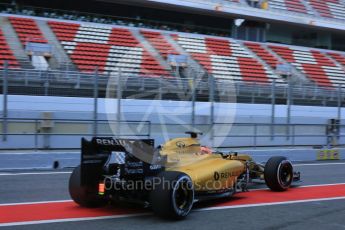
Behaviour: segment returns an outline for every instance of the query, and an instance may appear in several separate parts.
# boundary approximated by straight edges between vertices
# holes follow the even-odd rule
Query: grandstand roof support
[[[3,116],[2,133],[2,141],[7,141],[7,123],[8,111],[7,104],[8,86],[8,66],[8,62],[6,61],[4,62],[3,77]]]

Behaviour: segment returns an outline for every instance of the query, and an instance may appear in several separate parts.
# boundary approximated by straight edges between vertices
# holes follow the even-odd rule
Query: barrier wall
[[[40,151],[38,152],[23,152],[1,153],[0,156],[0,170],[30,169],[52,169],[54,166],[54,161],[59,163],[59,168],[63,168],[74,167],[80,164],[80,152],[44,152]],[[272,156],[285,156],[289,159],[294,162],[305,161],[313,161],[317,160],[317,155],[320,150],[310,149],[291,149],[269,150],[255,150],[250,149],[238,151],[243,153],[247,153],[251,155],[255,161],[260,162],[265,162]],[[345,149],[339,149],[339,159],[345,160]]]
[[[197,128],[207,133],[202,142],[209,145],[224,147],[241,146],[301,145],[326,145],[327,137],[325,133],[325,126],[329,119],[337,117],[338,112],[337,108],[329,107],[305,106],[292,106],[290,122],[294,126],[287,130],[287,106],[278,104],[275,108],[275,129],[273,135],[270,127],[266,125],[271,122],[272,105],[262,104],[251,104],[215,103],[214,118],[215,125],[213,131],[214,138],[211,140],[209,129],[210,125],[210,103],[197,101],[194,120]],[[93,119],[94,99],[84,98],[44,97],[36,96],[8,96],[8,118],[24,118],[37,119],[39,127],[43,112],[52,112],[52,119],[77,119],[73,122],[55,122],[54,127],[47,133],[39,133],[35,136],[25,136],[25,134],[32,133],[37,131],[33,121],[9,121],[8,128],[9,133],[16,133],[15,137],[8,134],[7,141],[0,140],[0,149],[27,148],[79,148],[81,136],[92,137],[93,122],[83,123],[77,120]],[[136,127],[124,124],[121,125],[121,135],[140,133],[156,140],[156,145],[163,143],[170,138],[183,136],[184,132],[192,129],[192,103],[181,101],[167,101],[135,100],[126,99],[121,101],[121,115],[123,121],[146,121],[140,125],[140,131]],[[108,117],[104,99],[98,99],[98,119],[104,120],[98,127],[99,134],[114,136],[113,131],[106,122]],[[116,99],[111,105],[110,118],[116,120]],[[342,135],[338,140],[340,144],[345,144],[345,139]],[[345,109],[342,107],[341,118],[344,119]],[[345,134],[345,129],[341,128],[341,135]],[[0,96],[0,108],[2,108],[2,100]],[[295,138],[289,137],[289,135],[297,136]],[[3,125],[0,121],[0,130]],[[62,133],[66,135],[54,135]]]

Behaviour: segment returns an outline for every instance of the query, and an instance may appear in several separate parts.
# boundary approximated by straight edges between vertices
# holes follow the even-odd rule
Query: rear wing
[[[104,167],[113,152],[120,152],[125,153],[126,157],[131,156],[135,157],[136,154],[147,155],[153,156],[154,148],[154,139],[116,139],[109,137],[94,137],[90,142],[84,138],[81,139],[81,185],[91,185],[98,184],[104,170]]]

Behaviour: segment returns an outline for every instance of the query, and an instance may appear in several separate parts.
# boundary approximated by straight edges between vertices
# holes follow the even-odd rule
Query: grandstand
[[[139,42],[133,35],[130,30],[122,28],[113,28],[109,26],[95,25],[84,25],[73,23],[65,23],[50,21],[48,23],[56,35],[56,36],[68,54],[73,62],[81,72],[90,72],[94,71],[96,66],[98,67],[100,72],[113,71],[120,71],[126,73],[136,73],[144,75],[147,70],[154,75],[161,76],[167,76],[168,72],[151,56],[145,48],[141,46]]]
[[[142,99],[212,101],[221,102],[231,86],[236,90],[235,95],[238,102],[259,104],[306,105],[337,107],[340,111],[343,104],[345,83],[345,47],[341,39],[344,35],[345,1],[341,0],[317,1],[298,0],[290,1],[268,0],[268,7],[260,4],[256,6],[245,0],[231,1],[218,0],[206,1],[201,0],[175,1],[165,5],[160,1],[134,1],[134,5],[125,2],[101,1],[93,8],[94,1],[90,0],[76,12],[68,11],[52,3],[39,3],[32,1],[29,5],[19,0],[18,4],[0,3],[0,61],[2,93],[13,95],[36,95],[42,96],[99,98],[106,97],[106,89],[109,78],[116,75],[121,81],[121,98],[133,98],[137,93],[145,94]],[[108,16],[107,9],[112,7],[116,15]],[[185,13],[186,20],[176,17],[176,13]],[[133,15],[125,17],[129,9],[133,11]],[[341,119],[341,111],[336,115]],[[74,10],[75,6],[71,5],[70,10]],[[88,7],[90,12],[83,12]]]
[[[54,46],[54,53],[46,59],[49,71],[60,71],[62,64],[66,63],[70,66],[68,70],[83,73],[95,73],[107,76],[113,72],[139,77],[146,77],[181,78],[181,72],[175,72],[168,61],[168,55],[186,55],[189,60],[188,71],[189,79],[201,71],[220,80],[229,80],[241,83],[269,84],[273,82],[281,84],[289,83],[289,79],[278,71],[277,66],[283,64],[292,66],[291,72],[294,82],[301,84],[329,89],[344,85],[344,64],[345,54],[339,51],[254,41],[245,41],[232,38],[174,31],[153,29],[131,26],[131,21],[126,24],[124,19],[122,25],[110,25],[99,23],[82,22],[87,17],[81,16],[80,21],[63,19],[71,17],[67,14],[60,16],[56,13],[55,19],[48,18],[5,14],[1,17],[2,25],[2,30],[7,30],[2,40],[8,53],[13,51],[14,55],[2,56],[3,64],[8,57],[8,67],[25,70],[29,66],[18,63],[18,57],[25,58],[29,61],[33,60],[30,54],[23,57],[22,53],[28,43],[45,43]],[[303,1],[289,2],[279,2],[285,7],[278,7],[278,2],[272,1],[270,5],[270,10],[279,9],[289,11],[289,9],[308,9],[304,13],[312,15],[309,3]],[[12,40],[13,35],[21,42],[21,46],[6,43]],[[20,14],[35,14],[35,7],[34,10],[19,10]],[[11,5],[6,5],[4,12],[13,13]],[[243,7],[251,7],[241,0],[235,3]],[[53,17],[55,15],[47,10],[44,15]],[[77,76],[70,71],[69,76]],[[13,34],[9,33],[12,28]],[[35,68],[33,63],[31,69]],[[142,26],[146,27],[143,22]]]
[[[48,42],[38,27],[37,22],[44,22],[45,29],[52,31],[56,39],[77,69],[82,72],[94,72],[97,68],[100,73],[119,72],[131,74],[167,77],[171,75],[167,58],[168,54],[175,55],[180,53],[173,47],[177,47],[181,50],[216,78],[247,82],[268,83],[274,80],[278,82],[286,82],[276,72],[277,63],[288,63],[292,64],[300,76],[322,87],[336,87],[344,84],[344,72],[343,65],[344,53],[304,47],[289,46],[265,43],[245,42],[237,40],[212,36],[172,33],[168,31],[157,31],[107,25],[48,20],[37,18],[14,17],[2,18],[9,20],[23,46],[28,42],[41,43]],[[151,49],[149,50],[141,44],[142,40],[150,44]],[[10,67],[15,67],[13,57],[9,57]],[[54,65],[50,69],[54,70]],[[137,34],[142,34],[142,37]]]

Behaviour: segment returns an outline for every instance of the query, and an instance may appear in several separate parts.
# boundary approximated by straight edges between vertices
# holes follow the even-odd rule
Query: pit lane
[[[52,215],[52,223],[42,224],[22,222],[21,225],[9,227],[13,229],[70,229],[80,227],[87,229],[101,228],[106,229],[154,229],[163,227],[169,229],[212,229],[216,228],[223,229],[298,229],[313,226],[314,229],[345,229],[345,200],[342,196],[345,192],[345,185],[338,185],[345,182],[345,162],[324,162],[316,162],[296,165],[296,169],[302,172],[302,186],[319,185],[323,186],[299,188],[303,189],[311,189],[302,194],[297,194],[292,191],[285,194],[290,194],[283,201],[279,200],[273,205],[266,202],[271,200],[268,194],[259,194],[253,203],[248,203],[248,199],[242,199],[243,204],[238,204],[238,198],[198,205],[194,212],[185,220],[180,222],[173,222],[159,219],[151,214],[138,215],[137,212],[144,212],[145,210],[132,209],[123,213],[106,208],[102,209],[101,218],[90,221],[88,218],[73,219],[77,222],[69,222],[71,216],[66,215],[64,219],[56,221]],[[67,189],[69,171],[19,171],[15,172],[0,172],[0,221],[6,214],[6,210],[10,211],[8,204],[14,209],[10,212],[26,213],[48,204],[47,213],[71,214],[71,209],[75,208],[73,203],[59,209],[57,204],[66,204],[64,200],[70,200]],[[22,202],[42,202],[28,209],[23,209]],[[312,195],[316,193],[320,194],[304,203],[305,194]],[[88,212],[90,210],[76,209],[77,216],[84,212]],[[237,194],[247,196],[261,191],[255,191],[247,193]],[[56,204],[45,201],[62,201]],[[262,186],[256,186],[252,188],[262,188]]]

